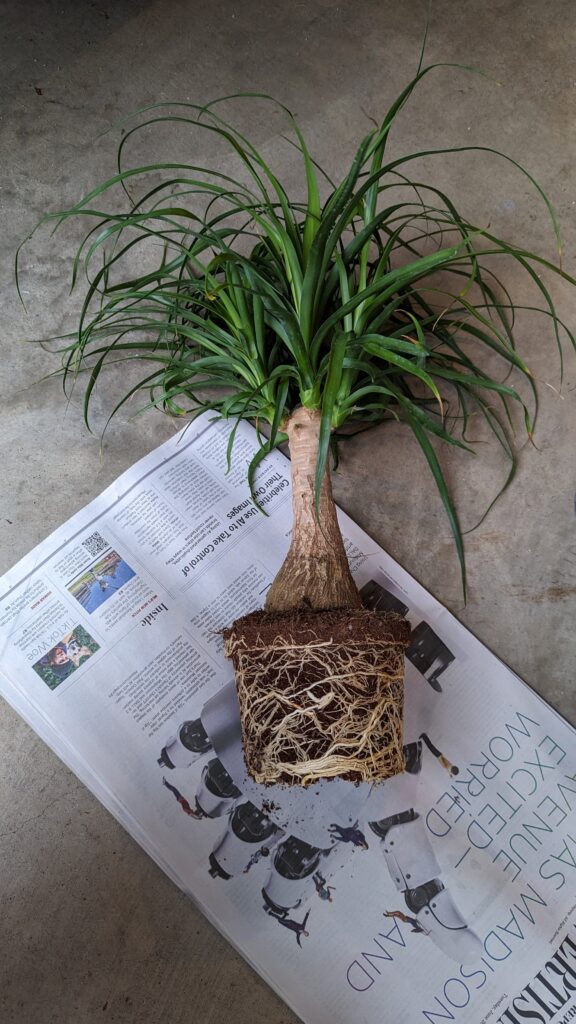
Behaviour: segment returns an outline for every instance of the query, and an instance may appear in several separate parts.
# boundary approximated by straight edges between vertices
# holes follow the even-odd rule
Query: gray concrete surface
[[[405,82],[416,62],[425,6],[416,0],[313,0],[283,4],[258,0],[212,4],[190,0],[100,0],[78,4],[66,0],[3,4],[1,24],[2,288],[0,571],[7,567],[174,429],[156,413],[133,422],[121,416],[109,432],[101,458],[98,440],[84,432],[78,399],[65,409],[58,382],[32,383],[55,367],[53,359],[21,339],[50,334],[73,322],[74,303],[66,302],[68,260],[45,232],[29,250],[24,290],[30,312],[25,316],[14,294],[11,261],[16,245],[44,211],[67,204],[113,168],[115,133],[93,143],[97,136],[129,110],[165,98],[204,100],[236,90],[259,89],[277,94],[297,112],[320,160],[336,175],[344,168],[353,144]],[[3,1024],[88,1024],[109,1020],[117,1024],[246,1021],[288,1024],[294,1017],[7,706],[0,709],[0,1019]],[[467,538],[471,599],[463,609],[455,557],[441,508],[414,444],[395,426],[351,442],[336,481],[336,495],[345,509],[513,668],[568,717],[576,722],[576,694],[573,683],[576,572],[574,359],[568,359],[562,397],[558,393],[558,363],[546,322],[525,322],[521,343],[541,387],[542,411],[535,448],[524,450],[517,480],[481,528]],[[501,147],[530,167],[554,200],[564,227],[566,269],[575,271],[576,239],[575,46],[576,14],[572,0],[461,0],[435,0],[428,57],[474,64],[488,72],[490,79],[439,70],[401,118],[392,149],[470,142]],[[450,190],[472,219],[554,256],[544,207],[511,168],[478,156],[437,164],[437,182]],[[445,461],[466,526],[505,471],[496,452]],[[274,151],[279,125],[260,116],[250,127],[258,141]],[[567,287],[555,290],[563,315],[574,325],[574,296]]]

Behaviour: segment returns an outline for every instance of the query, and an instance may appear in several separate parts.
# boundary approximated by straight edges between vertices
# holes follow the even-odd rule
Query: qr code
[[[99,532],[95,532],[83,541],[83,545],[92,556],[94,556],[105,550],[109,547],[109,543],[105,540]]]

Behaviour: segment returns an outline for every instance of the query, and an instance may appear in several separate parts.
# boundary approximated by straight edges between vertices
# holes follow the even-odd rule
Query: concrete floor
[[[30,0],[5,6],[2,15],[2,291],[0,572],[7,567],[174,429],[157,413],[131,423],[121,416],[111,429],[101,458],[98,440],[85,432],[78,400],[65,409],[58,382],[33,383],[56,365],[40,348],[20,344],[23,338],[53,334],[73,322],[74,303],[65,304],[67,259],[45,232],[29,250],[24,288],[30,312],[25,316],[14,294],[11,260],[16,246],[44,211],[64,206],[113,170],[115,133],[94,142],[109,125],[134,108],[168,97],[202,101],[241,89],[273,92],[296,111],[319,159],[337,177],[356,142],[415,69],[425,4],[384,0],[208,3],[190,0],[100,0],[78,4],[65,0]],[[296,1019],[6,705],[0,711],[0,1021],[45,1024],[225,1022],[232,1019],[278,1024]],[[414,446],[396,426],[356,440],[348,448],[336,484],[337,497],[347,511],[514,669],[568,717],[576,722],[576,692],[572,686],[576,600],[576,539],[574,460],[576,359],[568,357],[562,397],[558,393],[558,364],[547,323],[531,321],[522,330],[521,345],[541,386],[542,409],[535,449],[524,450],[518,478],[480,529],[468,537],[470,603],[462,608],[457,567],[443,513]],[[499,146],[527,165],[553,199],[564,228],[566,269],[574,273],[576,249],[575,18],[573,0],[460,0],[435,0],[428,57],[478,65],[490,79],[442,70],[434,74],[402,117],[393,150],[465,143]],[[553,258],[553,245],[543,205],[509,166],[477,156],[434,165],[437,178],[472,218]],[[466,526],[505,471],[497,453],[487,451],[475,459],[464,457],[446,463]],[[257,141],[274,151],[278,122],[259,115],[250,128]],[[574,326],[574,293],[560,286],[555,292],[564,317]]]

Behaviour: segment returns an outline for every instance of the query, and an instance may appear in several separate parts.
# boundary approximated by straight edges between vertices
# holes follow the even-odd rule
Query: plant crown
[[[83,404],[87,424],[92,394],[106,366],[123,362],[144,364],[145,373],[112,410],[110,418],[136,393],[148,389],[149,404],[181,416],[209,409],[227,419],[267,423],[270,429],[248,471],[251,485],[259,462],[287,437],[281,428],[292,410],[300,404],[322,412],[316,482],[317,494],[334,439],[393,418],[411,428],[436,481],[453,533],[464,578],[463,540],[457,516],[436,452],[435,439],[472,451],[466,431],[471,413],[480,413],[510,461],[503,490],[515,475],[517,458],[512,441],[512,403],[520,407],[528,437],[532,434],[537,408],[536,388],[529,369],[515,347],[514,310],[530,308],[548,317],[560,354],[562,331],[574,346],[574,335],[558,318],[550,292],[540,275],[542,267],[576,284],[558,266],[469,223],[446,194],[432,184],[408,179],[410,163],[422,157],[473,151],[509,157],[482,146],[438,148],[388,159],[387,144],[393,122],[419,82],[439,65],[421,66],[380,123],[362,139],[343,179],[336,186],[313,159],[295,116],[278,103],[302,162],[305,198],[292,199],[258,148],[220,114],[222,99],[202,107],[189,103],[158,104],[139,112],[138,122],[125,131],[118,150],[118,172],[69,209],[43,218],[58,227],[71,218],[85,218],[90,225],[73,259],[72,287],[85,283],[77,332],[61,338],[65,390],[81,371],[88,371]],[[125,148],[134,133],[167,123],[180,133],[190,128],[220,138],[239,170],[237,177],[214,167],[167,161],[129,168],[124,165]],[[504,255],[532,281],[542,301],[533,307],[517,306],[489,263]],[[558,223],[549,200],[528,172],[511,160],[546,204],[560,250]],[[507,379],[515,370],[528,384],[529,405]],[[126,208],[112,213],[105,205],[122,189]],[[147,272],[136,272],[140,250],[156,261]],[[230,460],[236,430],[231,431],[228,455]]]

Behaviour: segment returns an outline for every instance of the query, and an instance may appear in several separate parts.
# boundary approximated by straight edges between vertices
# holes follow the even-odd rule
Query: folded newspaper
[[[242,755],[238,707],[230,663],[224,659],[221,630],[236,617],[259,606],[285,552],[290,525],[289,477],[286,458],[275,452],[260,467],[255,490],[266,517],[251,501],[244,472],[258,442],[251,426],[239,426],[234,468],[226,474],[228,427],[203,416],[137,464],[0,580],[1,693],[295,1011],[310,1024],[409,1022],[566,1022],[576,1015],[576,739],[574,730],[478,641],[345,515],[340,516],[349,558],[366,606],[406,614],[412,629],[406,664],[405,774],[377,785],[330,781],[307,789],[258,786],[247,775]]]

